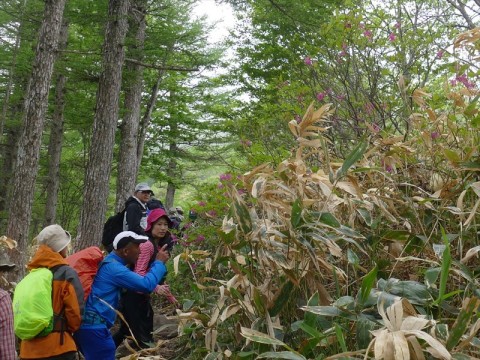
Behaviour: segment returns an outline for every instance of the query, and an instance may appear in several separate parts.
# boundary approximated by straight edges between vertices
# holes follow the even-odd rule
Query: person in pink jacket
[[[121,311],[131,330],[138,344],[142,348],[154,347],[153,336],[153,318],[154,312],[151,303],[151,294],[142,293],[131,291],[126,291],[122,297],[123,306]],[[140,244],[140,254],[136,262],[134,270],[137,274],[144,276],[148,271],[157,254],[159,249],[166,245],[166,250],[170,253],[174,244],[172,237],[169,231],[172,225],[172,223],[164,209],[158,208],[150,212],[147,219],[147,226],[145,232],[150,240]],[[164,278],[162,278],[153,292],[165,296],[172,303],[177,303],[176,299],[170,292],[168,285],[164,284]],[[126,337],[130,335],[130,331],[126,324],[122,321],[119,329],[113,336],[117,348]]]

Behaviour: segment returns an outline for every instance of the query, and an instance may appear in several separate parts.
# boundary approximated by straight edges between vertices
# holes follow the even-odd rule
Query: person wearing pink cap
[[[166,250],[170,253],[174,243],[171,235],[168,229],[172,227],[172,223],[164,209],[158,208],[151,211],[147,218],[147,226],[145,232],[150,240],[140,244],[140,254],[136,262],[134,270],[137,274],[144,276],[149,270],[160,248],[166,246]],[[154,313],[151,303],[151,294],[132,291],[126,291],[122,296],[123,305],[122,312],[132,332],[140,347],[145,348],[153,347],[153,317]],[[165,295],[170,302],[177,303],[177,300],[171,294],[167,285],[163,284],[163,278],[159,283],[154,290],[155,293]],[[130,332],[127,326],[122,322],[120,328],[113,336],[117,348]]]

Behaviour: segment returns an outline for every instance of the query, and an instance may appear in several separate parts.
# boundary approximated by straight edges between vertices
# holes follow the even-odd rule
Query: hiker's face
[[[149,191],[139,191],[136,193],[136,197],[141,201],[144,203],[146,203],[150,200],[151,194],[151,192]]]
[[[139,256],[140,252],[139,244],[137,243],[130,242],[123,250],[124,250],[124,257],[128,264],[135,264]]]
[[[168,230],[168,220],[164,217],[160,217],[154,224],[152,228],[152,235],[155,239],[159,239],[163,238],[166,234]]]

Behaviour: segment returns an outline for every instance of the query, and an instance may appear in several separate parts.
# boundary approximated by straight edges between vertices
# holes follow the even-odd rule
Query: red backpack
[[[91,290],[92,283],[95,276],[98,270],[100,264],[104,257],[102,250],[99,247],[93,246],[84,249],[73,254],[67,257],[66,259],[70,266],[75,269],[78,274],[81,283],[84,290],[84,300],[86,300]]]

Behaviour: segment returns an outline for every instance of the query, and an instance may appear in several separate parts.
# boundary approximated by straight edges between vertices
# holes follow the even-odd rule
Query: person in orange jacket
[[[54,330],[46,336],[20,341],[20,359],[39,359],[72,360],[77,359],[77,347],[72,335],[81,325],[84,303],[83,289],[78,276],[74,269],[70,267],[65,259],[68,252],[67,247],[71,240],[70,234],[57,224],[45,227],[36,238],[39,248],[28,265],[28,271],[42,266],[53,270],[52,301],[54,314],[61,314],[54,316]]]

